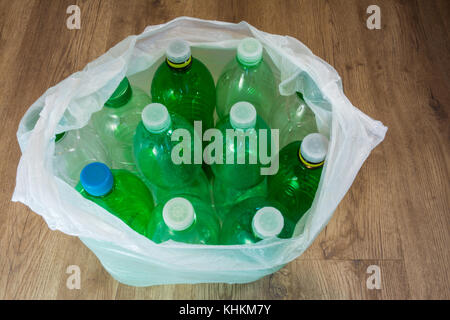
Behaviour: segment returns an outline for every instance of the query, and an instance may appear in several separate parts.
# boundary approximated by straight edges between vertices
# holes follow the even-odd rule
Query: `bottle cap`
[[[280,211],[273,207],[263,207],[257,211],[253,218],[252,223],[253,233],[254,231],[255,235],[262,239],[278,236],[282,230],[284,226],[284,219]]]
[[[62,139],[66,134],[68,132],[64,131],[66,132],[62,132],[60,133],[55,135],[55,143],[56,143]]]
[[[126,76],[124,79],[122,80],[117,88],[108,100],[106,101],[105,106],[115,108],[122,106],[127,103],[130,99],[132,95],[132,91],[131,86]]]
[[[314,164],[320,163],[324,161],[327,154],[328,148],[329,143],[327,138],[323,135],[319,133],[313,133],[306,136],[303,140],[301,144],[300,151],[302,157],[308,162]]]
[[[102,196],[110,192],[113,186],[114,180],[111,171],[108,166],[103,163],[99,162],[94,162],[85,166],[82,170],[80,176],[80,181],[82,186],[87,193],[93,196]]]
[[[240,62],[245,65],[249,66],[253,66],[257,64],[261,61],[263,52],[263,48],[261,43],[257,39],[253,38],[246,38],[241,40],[238,46],[237,51],[237,57]]]
[[[170,228],[176,231],[182,231],[190,227],[193,223],[195,219],[195,214],[194,209],[190,201],[184,198],[178,197],[170,199],[164,206],[162,214],[165,224]]]
[[[166,50],[166,56],[169,61],[173,63],[178,64],[186,62],[191,56],[191,52],[189,44],[185,41],[180,39],[177,39],[170,42]]]
[[[167,109],[165,106],[159,103],[151,103],[145,107],[141,114],[142,120],[144,125],[147,130],[153,133],[158,133],[162,132],[166,130],[170,127],[171,123],[171,119]]]
[[[241,101],[233,105],[230,111],[230,122],[233,128],[238,129],[246,129],[254,127],[256,123],[257,115],[255,107],[249,102]]]

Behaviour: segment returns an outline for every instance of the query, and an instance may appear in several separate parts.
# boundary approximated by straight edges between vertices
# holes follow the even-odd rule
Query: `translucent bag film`
[[[213,282],[242,283],[254,281],[279,269],[303,253],[327,224],[337,206],[348,190],[361,166],[373,148],[384,139],[387,128],[380,122],[372,119],[353,106],[343,93],[340,77],[334,69],[315,55],[299,41],[291,37],[274,35],[260,31],[245,22],[236,24],[180,17],[165,24],[147,27],[142,34],[126,38],[100,57],[44,93],[29,109],[21,120],[17,134],[22,154],[18,168],[15,189],[12,200],[22,202],[44,218],[50,229],[76,236],[95,253],[106,270],[118,281],[132,286],[146,286],[160,284]],[[152,77],[159,64],[163,61],[165,48],[171,40],[182,38],[191,44],[192,53],[208,67],[216,81],[223,67],[234,55],[239,40],[249,36],[259,39],[265,48],[265,56],[278,72],[280,94],[285,96],[300,92],[314,113],[319,131],[330,138],[329,150],[316,196],[310,209],[297,224],[295,235],[292,239],[267,239],[252,245],[214,246],[184,244],[171,241],[158,245],[134,231],[118,218],[81,196],[77,191],[55,176],[52,161],[55,146],[53,138],[55,134],[85,126],[93,113],[99,110],[125,76],[129,77],[131,83],[149,92]]]

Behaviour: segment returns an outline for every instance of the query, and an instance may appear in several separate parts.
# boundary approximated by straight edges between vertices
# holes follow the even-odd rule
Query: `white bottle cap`
[[[249,102],[242,101],[234,104],[230,111],[230,122],[233,128],[238,129],[242,129],[253,128],[256,123],[257,115],[255,107]]]
[[[157,133],[165,131],[169,128],[171,123],[171,119],[167,109],[165,106],[159,103],[151,103],[145,107],[141,114],[142,120],[144,125],[147,130],[153,133]]]
[[[177,39],[170,42],[166,50],[166,55],[167,59],[176,64],[181,63],[182,63],[188,60],[191,55],[191,51],[188,42],[185,41],[180,39]]]
[[[323,162],[327,154],[328,148],[329,143],[327,138],[323,135],[319,133],[313,133],[306,136],[302,141],[300,149],[301,155],[307,162],[314,163],[318,163]]]
[[[238,46],[237,51],[237,57],[239,61],[245,65],[249,66],[253,66],[257,64],[261,61],[263,52],[263,48],[261,43],[257,39],[253,38],[246,38],[241,40]]]
[[[253,218],[252,223],[253,233],[254,231],[255,235],[262,239],[278,236],[282,230],[284,226],[284,219],[280,211],[273,207],[263,207],[257,211]]]
[[[162,214],[165,224],[170,228],[176,231],[183,231],[191,226],[195,219],[195,214],[194,209],[191,203],[187,199],[179,197],[170,199],[164,206]]]

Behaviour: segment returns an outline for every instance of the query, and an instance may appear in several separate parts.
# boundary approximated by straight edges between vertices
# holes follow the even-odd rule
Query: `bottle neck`
[[[155,135],[162,135],[166,134],[170,129],[171,131],[172,125],[172,121],[170,121],[170,122],[166,127],[162,128],[159,130],[149,129],[143,122],[143,126],[148,133]]]
[[[145,127],[145,124],[144,127],[149,134],[154,135],[162,135],[160,136],[166,135],[166,134],[171,128],[171,126],[170,126],[167,128],[163,129],[159,131],[149,130],[149,129]]]
[[[230,127],[237,132],[244,132],[248,133],[252,131],[253,130],[256,134],[255,128],[256,124],[246,127],[241,127],[233,125],[233,123],[230,118]]]
[[[254,69],[258,67],[262,62],[262,57],[257,63],[253,64],[248,64],[241,61],[237,55],[236,54],[235,60],[236,58],[236,61],[241,68],[245,70]]]
[[[308,161],[302,156],[300,147],[299,146],[298,153],[298,158],[301,165],[308,169],[317,169],[323,167],[324,163],[324,161],[317,163],[313,163]]]
[[[171,61],[167,58],[166,57],[166,62],[169,67],[173,70],[181,72],[187,71],[191,67],[193,59],[191,55],[186,61],[180,63],[176,63]]]
[[[168,228],[174,232],[177,233],[181,233],[189,231],[194,229],[195,227],[195,220],[196,222],[195,216],[194,218],[190,224],[186,227],[180,228],[179,229],[171,227],[171,226],[166,223],[165,223],[167,227]]]
[[[91,197],[98,199],[104,198],[109,196],[114,190],[115,189],[114,187],[114,183],[110,190],[106,193],[102,195],[98,195],[100,196],[90,194],[87,190],[83,188],[86,193]]]

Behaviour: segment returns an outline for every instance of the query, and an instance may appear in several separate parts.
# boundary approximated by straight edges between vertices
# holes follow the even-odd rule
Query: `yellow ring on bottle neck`
[[[300,148],[299,147],[298,155],[301,162],[308,168],[317,168],[323,166],[325,160],[319,163],[311,163],[307,161],[302,157]]]
[[[166,58],[166,60],[170,67],[179,69],[188,66],[190,64],[192,60],[192,56],[190,56],[188,60],[182,63],[179,63],[179,64],[171,62],[170,60]]]

